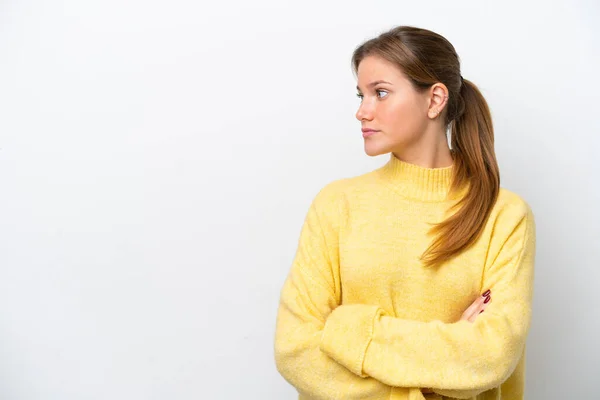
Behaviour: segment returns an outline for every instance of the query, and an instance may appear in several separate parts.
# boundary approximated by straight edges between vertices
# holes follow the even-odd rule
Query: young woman
[[[275,356],[278,371],[299,393],[299,399],[407,399],[442,398],[514,400],[524,397],[525,347],[530,324],[534,274],[535,228],[531,207],[518,195],[500,187],[499,171],[495,155],[492,122],[488,105],[475,85],[461,76],[459,58],[453,46],[438,33],[402,25],[362,44],[353,54],[352,65],[357,76],[360,105],[355,117],[361,122],[365,151],[369,156],[391,153],[388,163],[377,169],[359,176],[336,180],[324,186],[313,199],[301,231],[297,252],[282,290],[276,323]]]

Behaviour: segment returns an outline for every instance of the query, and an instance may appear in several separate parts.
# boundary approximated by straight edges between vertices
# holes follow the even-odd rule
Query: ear
[[[429,105],[428,116],[433,119],[437,118],[442,112],[446,106],[448,101],[448,91],[446,86],[442,83],[435,83],[431,88],[429,92]]]

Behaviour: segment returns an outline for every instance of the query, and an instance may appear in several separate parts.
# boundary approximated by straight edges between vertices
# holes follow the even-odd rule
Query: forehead
[[[401,85],[406,83],[407,81],[402,71],[392,63],[377,56],[367,56],[360,62],[357,73],[358,84],[361,88],[368,85],[373,82],[381,80],[386,81],[394,85]]]

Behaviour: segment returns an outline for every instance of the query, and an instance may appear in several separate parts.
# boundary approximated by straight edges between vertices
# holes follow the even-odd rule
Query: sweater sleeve
[[[290,270],[281,290],[276,322],[275,343],[275,360],[278,371],[300,394],[312,399],[377,399],[390,398],[391,387],[371,377],[359,377],[322,352],[319,347],[325,321],[327,317],[341,302],[341,292],[338,263],[339,199],[331,184],[319,192],[308,210],[300,235],[297,251]],[[372,321],[358,321],[366,331]]]
[[[447,323],[438,320],[429,322],[399,319],[388,315],[378,306],[362,304],[343,305],[335,309],[327,319],[320,345],[321,350],[359,376],[370,376],[391,386],[414,387],[427,387],[440,394],[457,398],[467,398],[500,385],[511,375],[521,358],[530,326],[533,291],[535,240],[535,226],[532,212],[527,203],[523,202],[507,213],[503,226],[492,240],[501,240],[496,256],[485,270],[482,284],[484,289],[491,289],[493,301],[473,323],[466,321]]]

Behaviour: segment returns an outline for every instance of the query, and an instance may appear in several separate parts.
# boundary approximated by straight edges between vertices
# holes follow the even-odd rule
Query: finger
[[[475,313],[475,316],[478,315],[484,302],[486,297],[482,296],[479,296],[463,314],[463,318],[471,318]],[[489,290],[484,293],[488,296],[490,296]]]
[[[487,300],[487,302],[491,301],[486,299],[491,299],[491,296],[490,291],[487,291],[483,294],[487,294],[486,298],[482,296],[477,299],[468,310],[467,314],[465,318],[470,321],[473,321],[481,312],[484,308]]]
[[[474,312],[470,318],[469,317],[469,322],[474,322],[477,317],[482,313],[483,313],[488,306],[491,302],[491,296],[489,296],[489,299],[486,304],[485,299],[481,302],[481,306],[480,306],[478,311]]]
[[[463,318],[467,318],[471,317],[473,313],[477,311],[480,306],[480,298],[477,298],[463,313]]]

